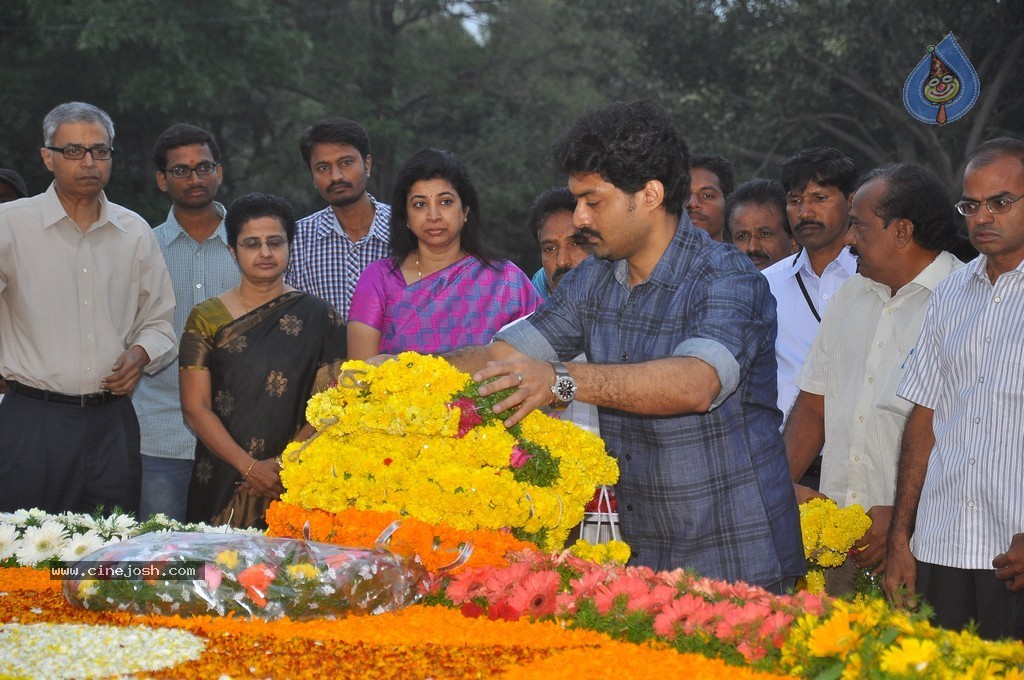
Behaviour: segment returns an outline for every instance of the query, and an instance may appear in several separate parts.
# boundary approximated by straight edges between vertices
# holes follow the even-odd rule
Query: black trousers
[[[961,569],[917,561],[917,590],[936,613],[932,622],[946,629],[961,630],[971,621],[977,622],[980,637],[991,640],[1009,637],[1024,641],[1024,590],[1014,593],[1007,590],[1003,582],[995,578],[994,570]]]
[[[93,513],[102,505],[107,514],[116,507],[133,513],[138,511],[141,475],[140,437],[138,421],[130,399],[126,397],[101,405],[85,407],[50,403],[8,391],[0,403],[0,512],[37,507],[53,514],[66,511]]]

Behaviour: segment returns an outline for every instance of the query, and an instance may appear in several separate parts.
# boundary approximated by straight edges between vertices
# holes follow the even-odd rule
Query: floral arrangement
[[[283,454],[282,482],[286,490],[281,500],[303,508],[338,512],[351,508],[394,512],[433,524],[445,523],[464,531],[511,528],[517,538],[529,540],[547,550],[560,549],[570,530],[582,520],[584,507],[598,485],[615,483],[619,471],[599,438],[571,424],[534,411],[510,430],[491,409],[507,392],[482,398],[469,377],[442,359],[407,352],[376,367],[355,360],[343,364],[339,384],[311,398],[305,415],[318,431],[308,442],[291,445]]]
[[[373,549],[343,548],[326,544],[291,539],[238,535],[219,535],[172,532],[147,534],[98,550],[76,565],[102,565],[103,572],[84,578],[69,578],[63,582],[63,592],[71,604],[88,609],[109,609],[139,613],[188,616],[211,614],[223,616],[228,614],[272,620],[286,616],[294,620],[354,614],[376,614],[403,608],[417,601],[426,572],[413,561],[395,555],[380,546]],[[120,578],[104,577],[119,569]]]
[[[183,524],[159,514],[144,522],[139,522],[130,514],[114,512],[108,516],[71,513],[51,514],[35,508],[11,513],[0,513],[0,566],[43,566],[51,560],[70,562],[80,560],[90,553],[113,543],[147,533],[165,531],[188,531],[204,533],[260,533],[255,530],[237,530],[226,526],[216,527],[203,524]]]
[[[680,654],[664,645],[648,647],[614,640],[598,632],[567,628],[558,622],[498,621],[465,618],[457,609],[419,605],[377,617],[350,617],[334,620],[295,621],[285,618],[272,621],[252,620],[233,617],[136,615],[117,611],[98,611],[70,608],[60,593],[60,581],[51,581],[45,569],[0,569],[0,623],[0,631],[12,620],[48,632],[46,653],[22,647],[20,637],[0,633],[0,677],[59,677],[51,668],[63,669],[63,676],[104,677],[133,674],[156,679],[271,677],[317,680],[326,676],[372,678],[419,677],[507,677],[568,679],[611,668],[625,677],[650,677],[652,668],[669,677],[744,679],[770,676],[695,654]],[[168,643],[176,631],[188,631],[206,644],[198,659],[170,649]],[[144,638],[152,648],[141,654],[134,643],[141,625],[164,635]],[[80,653],[79,639],[87,642],[93,653]],[[163,670],[152,660],[161,659]]]
[[[718,657],[743,666],[770,657],[777,661],[790,622],[806,613],[822,614],[826,603],[818,596],[803,592],[782,598],[755,587],[701,578],[681,570],[657,573],[646,567],[624,567],[609,563],[600,565],[568,553],[544,555],[531,551],[512,556],[509,566],[466,569],[443,580],[428,600],[460,608],[465,616],[515,621],[525,616],[535,620],[560,619],[570,626],[596,630],[630,642],[661,641],[683,652],[695,652]]]
[[[840,567],[845,562],[852,547],[867,531],[871,525],[871,521],[860,505],[853,505],[840,509],[833,500],[816,498],[799,505],[801,527],[804,544],[805,556],[808,561],[808,573],[806,577],[806,589],[814,593],[824,592],[825,586],[824,569]]]
[[[790,629],[781,651],[781,666],[792,674],[806,677],[857,678],[922,676],[938,678],[984,678],[1003,677],[1024,678],[1024,645],[1015,641],[994,642],[984,641],[971,631],[953,632],[932,626],[923,615],[894,609],[880,598],[858,598],[853,602],[833,600],[825,617],[805,613]]]
[[[516,539],[510,532],[482,530],[465,531],[443,524],[430,524],[406,517],[401,519],[401,529],[390,538],[389,549],[396,554],[416,559],[430,572],[437,572],[454,561],[464,546],[471,545],[473,550],[466,564],[473,566],[503,566],[507,564],[506,554],[534,548],[533,544]],[[370,546],[389,525],[400,518],[399,513],[351,509],[333,513],[315,509],[309,510],[275,500],[269,507],[267,513],[268,535],[297,538],[303,537],[308,527],[309,539],[344,546]]]
[[[859,598],[853,603],[804,592],[778,598],[758,588],[700,578],[682,571],[654,573],[647,569],[595,563],[568,552],[552,555],[528,551],[512,553],[506,563],[462,569],[432,580],[426,601],[446,607],[415,606],[381,616],[334,620],[250,620],[235,616],[136,616],[127,612],[70,609],[46,569],[0,569],[0,624],[74,623],[185,629],[205,639],[206,650],[199,659],[147,675],[176,678],[234,676],[322,677],[325,669],[342,674],[393,676],[400,668],[405,675],[466,676],[522,669],[521,676],[578,677],[581,668],[605,667],[642,676],[645,668],[676,669],[681,677],[754,677],[760,671],[806,677],[892,678],[923,674],[929,677],[1024,678],[1024,646],[1016,642],[986,642],[970,632],[954,633],[932,627],[922,615],[893,610],[881,599]],[[4,640],[15,638],[0,634],[0,675],[32,675],[25,666],[7,667]],[[106,646],[102,669],[85,675],[118,674],[116,647]],[[231,554],[217,555],[212,563],[224,572],[216,560],[232,565]],[[254,564],[240,561],[233,566],[236,577]],[[166,543],[170,533],[153,536]],[[242,578],[252,588],[260,582]]]
[[[456,607],[467,617],[514,621],[526,618],[536,621],[557,620],[572,628],[595,630],[628,642],[668,645],[682,653],[698,653],[744,667],[811,678],[872,678],[902,677],[927,671],[929,677],[948,678],[1024,677],[1024,646],[1017,641],[987,642],[970,632],[950,632],[932,626],[923,614],[892,609],[883,599],[860,597],[853,603],[801,591],[793,595],[775,596],[760,588],[697,577],[681,570],[655,573],[648,569],[596,564],[567,553],[547,556],[528,551],[514,556],[509,566],[468,569],[443,580],[428,600]]]

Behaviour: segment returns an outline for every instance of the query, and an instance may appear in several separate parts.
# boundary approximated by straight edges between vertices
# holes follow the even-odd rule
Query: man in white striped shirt
[[[969,156],[958,209],[966,218],[971,241],[982,255],[947,278],[933,293],[915,352],[897,394],[914,403],[903,438],[894,511],[888,542],[888,562],[883,584],[892,601],[902,605],[916,591],[933,607],[938,625],[958,629],[976,620],[980,636],[987,638],[1012,637],[1024,640],[1024,341],[1024,200],[1024,141],[1004,137],[983,144]]]
[[[858,257],[858,273],[843,282],[822,318],[821,326],[798,379],[799,392],[784,431],[792,481],[799,480],[821,450],[823,459],[819,494],[804,486],[796,485],[798,501],[825,495],[843,508],[857,503],[866,509],[873,525],[858,543],[851,563],[884,572],[887,534],[893,505],[900,440],[912,404],[896,394],[909,354],[916,343],[930,295],[940,280],[964,265],[949,252],[958,245],[960,223],[945,186],[933,172],[918,164],[900,163],[883,166],[865,175],[854,194],[845,242]],[[836,594],[852,586],[853,569],[836,585]]]

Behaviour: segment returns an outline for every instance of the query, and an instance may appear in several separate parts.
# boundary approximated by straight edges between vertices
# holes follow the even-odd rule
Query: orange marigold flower
[[[506,555],[514,552],[537,549],[534,544],[516,539],[510,533],[484,530],[464,531],[442,524],[431,524],[395,513],[353,509],[332,513],[317,509],[310,510],[278,501],[271,504],[267,512],[268,535],[297,538],[303,538],[303,528],[308,522],[311,540],[353,547],[370,547],[386,527],[395,520],[401,520],[402,526],[391,538],[389,549],[396,554],[418,558],[428,571],[435,572],[454,561],[462,544],[473,544],[473,552],[468,562],[459,568],[507,565]]]

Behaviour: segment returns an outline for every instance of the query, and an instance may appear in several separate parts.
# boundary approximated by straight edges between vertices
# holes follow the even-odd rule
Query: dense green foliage
[[[583,110],[613,99],[656,97],[669,105],[694,151],[724,153],[738,165],[738,179],[776,175],[776,161],[804,145],[829,143],[846,151],[865,169],[890,160],[918,160],[932,166],[955,189],[965,150],[996,133],[1024,134],[1024,3],[986,0],[966,4],[952,0],[688,0],[217,0],[7,0],[0,35],[3,134],[0,138],[0,165],[21,170],[36,193],[50,181],[38,157],[41,118],[56,103],[80,98],[110,111],[117,127],[115,170],[108,194],[156,223],[163,220],[169,203],[155,186],[150,148],[157,135],[172,122],[190,122],[213,130],[221,142],[225,172],[224,201],[252,189],[285,194],[303,215],[321,206],[296,146],[301,130],[322,116],[345,115],[361,121],[370,132],[374,159],[371,193],[389,201],[393,174],[410,153],[426,145],[448,147],[463,156],[479,189],[490,240],[532,271],[538,256],[523,223],[529,203],[538,192],[563,180],[551,165],[550,142]],[[952,31],[979,72],[982,96],[967,117],[941,128],[916,122],[902,109],[901,86],[928,46]]]

